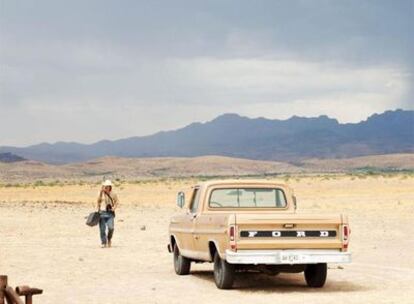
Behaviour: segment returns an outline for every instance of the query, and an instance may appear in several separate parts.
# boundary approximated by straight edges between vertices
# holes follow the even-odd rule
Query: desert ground
[[[178,210],[175,206],[176,191],[188,190],[197,178],[153,180],[138,182],[118,182],[115,190],[122,201],[116,217],[114,243],[112,248],[100,248],[98,228],[85,226],[85,216],[93,210],[99,188],[98,179],[95,183],[41,184],[4,185],[0,187],[0,274],[8,274],[10,286],[26,284],[44,289],[44,294],[35,298],[35,303],[273,303],[414,303],[414,297],[414,205],[414,178],[413,174],[359,175],[338,174],[338,175],[289,176],[272,179],[285,182],[294,188],[298,201],[298,213],[348,213],[352,230],[350,248],[353,254],[353,263],[348,265],[330,265],[327,284],[321,289],[309,289],[306,285],[302,274],[284,274],[276,276],[248,273],[238,275],[234,290],[218,290],[213,282],[212,264],[193,265],[191,276],[178,276],[174,273],[171,256],[167,251],[169,217]]]

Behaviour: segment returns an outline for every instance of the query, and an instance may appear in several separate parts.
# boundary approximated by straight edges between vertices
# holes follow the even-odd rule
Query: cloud
[[[409,12],[413,1],[400,1],[390,4],[386,1],[346,2],[319,1],[318,5],[305,1],[278,2],[274,1],[205,1],[201,2],[183,1],[172,4],[156,1],[124,1],[117,3],[110,1],[11,1],[3,0],[0,21],[0,129],[11,129],[7,136],[0,137],[0,144],[24,145],[46,141],[70,140],[85,142],[149,134],[160,130],[177,128],[194,121],[205,121],[225,112],[236,112],[248,116],[265,116],[271,118],[287,118],[292,115],[312,116],[326,114],[345,122],[363,120],[372,113],[400,107],[413,108],[413,40],[412,33],[413,19]]]
[[[177,60],[171,63],[179,72],[180,78],[177,80],[181,86],[185,86],[185,91],[194,94],[198,93],[198,102],[216,106],[224,112],[229,105],[233,112],[244,112],[247,116],[263,114],[273,117],[288,117],[297,113],[304,115],[314,115],[327,114],[344,122],[355,122],[365,118],[375,111],[383,111],[394,107],[406,92],[409,86],[409,74],[402,72],[400,67],[385,66],[381,67],[350,67],[339,64],[320,62],[311,62],[303,60],[239,59],[231,59],[198,58],[189,60]]]
[[[231,94],[235,94],[239,97],[244,94],[251,94],[255,96],[264,96],[268,102],[286,102],[293,99],[310,97],[317,95],[329,94],[333,91],[338,92],[353,92],[357,94],[361,92],[384,94],[394,98],[405,91],[408,84],[408,74],[402,72],[400,67],[368,67],[356,67],[326,62],[315,62],[298,59],[294,60],[250,59],[227,59],[205,58],[196,58],[183,60],[174,60],[169,64],[182,76],[179,80],[184,84],[195,87],[206,87],[206,91],[213,89],[219,91],[229,90]]]
[[[199,120],[205,121],[225,112],[236,112],[248,116],[260,116],[286,118],[296,114],[311,116],[326,114],[345,122],[361,120],[376,111],[384,111],[395,106],[407,89],[409,77],[397,67],[351,67],[338,64],[300,60],[257,59],[179,58],[143,62],[119,55],[111,55],[110,66],[101,65],[100,61],[105,62],[105,55],[93,56],[95,50],[89,49],[76,51],[70,61],[71,70],[50,69],[43,71],[43,77],[16,77],[15,87],[32,88],[30,94],[21,100],[19,109],[1,113],[10,117],[21,117],[23,125],[29,125],[30,129],[20,130],[25,142],[35,143],[45,140],[45,136],[60,139],[92,142],[100,139],[149,134],[158,130],[174,128]],[[2,118],[2,124],[12,125],[12,121]],[[50,80],[48,84],[43,83],[45,73]],[[2,141],[12,144],[19,144],[11,139]],[[21,71],[22,76],[29,73]],[[88,60],[89,55],[95,59]]]

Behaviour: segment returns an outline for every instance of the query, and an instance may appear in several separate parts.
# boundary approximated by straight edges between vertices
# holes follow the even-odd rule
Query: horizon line
[[[336,118],[331,117],[326,114],[321,114],[318,116],[303,116],[293,115],[286,119],[273,118],[269,118],[262,116],[255,117],[251,117],[243,115],[233,112],[226,112],[216,116],[210,120],[204,121],[195,121],[174,129],[165,130],[161,130],[145,135],[133,136],[135,135],[118,138],[110,139],[102,139],[87,143],[83,142],[75,141],[69,141],[61,140],[53,142],[49,142],[45,141],[38,143],[26,145],[1,145],[0,143],[0,148],[4,149],[11,148],[25,148],[42,145],[70,144],[75,144],[87,146],[103,142],[112,142],[116,141],[129,139],[134,138],[143,138],[153,136],[161,133],[172,132],[180,130],[194,124],[204,124],[209,123],[223,116],[229,115],[233,115],[237,116],[241,118],[246,118],[251,120],[262,119],[274,121],[286,121],[290,120],[294,118],[313,119],[317,118],[326,117],[329,119],[334,120],[340,125],[345,125],[358,124],[366,121],[370,118],[376,115],[380,115],[384,114],[388,112],[395,112],[402,111],[407,112],[414,111],[414,109],[404,109],[399,107],[394,109],[386,110],[380,113],[374,112],[368,116],[364,119],[357,122],[348,122],[342,123]]]

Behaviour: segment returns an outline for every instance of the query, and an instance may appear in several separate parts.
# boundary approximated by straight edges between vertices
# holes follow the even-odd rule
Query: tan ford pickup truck
[[[327,263],[351,263],[351,255],[348,251],[349,236],[350,232],[347,217],[343,215],[328,215],[300,214],[296,213],[296,200],[292,191],[288,186],[263,180],[249,181],[240,180],[232,181],[225,180],[200,183],[194,187],[189,201],[186,205],[183,191],[178,194],[177,203],[184,211],[173,216],[170,221],[168,250],[173,253],[174,268],[177,275],[186,275],[190,273],[191,262],[213,262],[215,283],[219,289],[227,289],[232,287],[236,272],[253,270],[273,274],[282,272],[295,273],[303,272],[308,286],[313,287],[322,287],[326,281],[327,271]]]

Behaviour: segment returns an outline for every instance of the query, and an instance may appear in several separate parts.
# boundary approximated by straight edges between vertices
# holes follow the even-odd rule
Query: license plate
[[[281,259],[282,263],[294,263],[299,261],[300,260],[300,256],[299,254],[291,253],[285,253],[281,254]]]

